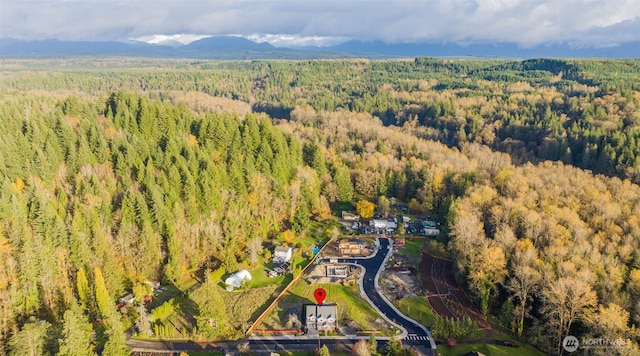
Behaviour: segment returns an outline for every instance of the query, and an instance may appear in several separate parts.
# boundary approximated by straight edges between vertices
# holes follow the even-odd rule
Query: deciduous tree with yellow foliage
[[[375,209],[375,204],[365,200],[360,200],[356,205],[356,210],[357,212],[361,217],[365,219],[369,219],[373,217]]]

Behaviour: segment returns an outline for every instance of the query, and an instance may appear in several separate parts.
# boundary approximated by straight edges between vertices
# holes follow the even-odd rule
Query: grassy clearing
[[[292,281],[294,275],[287,273],[270,279],[266,270],[274,268],[270,260],[262,260],[256,267],[249,267],[245,262],[238,267],[242,269],[249,269],[253,279],[240,289],[230,292],[226,291],[222,278],[217,282],[220,288],[220,293],[224,301],[229,320],[239,335],[267,308],[280,291]],[[154,298],[153,304],[154,308],[164,305],[166,310],[160,318],[156,318],[155,336],[165,338],[190,338],[195,336],[196,317],[199,313],[198,305],[203,302],[203,297],[197,288],[193,293],[182,293],[199,281],[193,278],[185,278],[178,286],[170,285],[163,295],[176,295],[171,299],[165,302],[159,298]],[[299,271],[309,263],[312,257],[310,251],[314,245],[322,245],[329,240],[327,231],[334,226],[335,222],[322,223],[314,222],[311,229],[315,233],[302,236],[296,241],[294,254],[291,265]],[[309,294],[312,298],[313,289]],[[204,355],[208,353],[195,353]]]
[[[441,356],[460,356],[472,351],[477,351],[482,353],[487,356],[542,356],[546,354],[527,346],[521,346],[516,348],[496,345],[488,344],[460,344],[452,348],[446,345],[438,345],[437,350]]]
[[[158,317],[153,331],[157,336],[167,338],[193,338],[196,324],[196,317],[199,313],[199,304],[203,302],[204,295],[197,290],[188,296],[181,294],[154,311]],[[231,325],[238,331],[238,336],[242,335],[243,328],[247,327],[269,304],[277,294],[279,286],[273,285],[259,288],[242,289],[230,292],[221,288],[219,292],[222,296]],[[168,310],[161,314],[163,308]]]
[[[520,345],[520,347],[515,348],[490,344],[460,344],[452,349],[446,345],[438,345],[438,350],[442,356],[449,356],[462,355],[471,351],[478,351],[488,356],[516,355],[529,356],[537,356],[545,354],[527,345],[523,345],[519,342],[515,342]],[[433,326],[437,316],[432,309],[425,297],[416,297],[399,300],[394,303],[400,311],[429,328]],[[507,335],[500,334],[493,330],[493,338],[500,340],[514,340]]]
[[[438,317],[437,316],[429,304],[425,297],[419,297],[400,299],[394,302],[394,304],[402,313],[419,322],[428,328],[430,328],[434,325],[435,321]]]
[[[288,284],[292,279],[291,274],[286,274],[270,278],[269,277],[266,271],[275,267],[264,263],[260,263],[259,266],[249,270],[253,279],[249,283],[248,281],[247,287],[252,288],[260,288],[270,286],[284,286]]]
[[[408,235],[405,239],[405,246],[399,248],[397,254],[400,254],[406,256],[410,265],[417,267],[419,264],[421,259],[423,246],[424,246],[426,239],[422,238],[412,238]]]
[[[337,304],[339,325],[344,325],[353,322],[359,326],[362,330],[378,330],[382,327],[375,321],[381,317],[360,295],[360,291],[357,285],[352,285],[346,286],[335,284],[317,284],[311,285],[303,279],[298,282],[283,298],[271,314],[266,319],[261,327],[271,328],[277,326],[277,321],[283,321],[291,307],[295,306],[299,313],[299,317],[302,318],[302,304],[314,304],[315,300],[313,294],[316,288],[324,288],[327,293],[326,304]],[[389,326],[383,328],[382,332],[388,335],[396,332]]]
[[[268,286],[260,288],[253,288],[246,290],[235,291],[231,292],[223,291],[222,296],[225,303],[227,313],[235,328],[242,327],[243,323],[250,325],[270,303],[277,295],[279,287],[275,286]]]

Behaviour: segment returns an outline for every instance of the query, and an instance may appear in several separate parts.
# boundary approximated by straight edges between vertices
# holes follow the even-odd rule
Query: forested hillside
[[[256,252],[252,242],[280,239],[285,230],[293,242],[309,228],[310,219],[351,207],[357,198],[378,201],[382,211],[392,196],[406,204],[413,215],[432,215],[446,233],[430,244],[446,251],[454,258],[457,278],[490,320],[546,352],[556,353],[564,335],[628,340],[634,344],[617,352],[623,355],[639,353],[640,299],[640,134],[640,60],[470,60],[419,58],[414,61],[266,61],[242,62],[101,60],[88,66],[82,62],[4,61],[0,79],[0,117],[5,127],[0,133],[0,175],[3,183],[0,198],[0,335],[7,350],[21,350],[32,335],[39,335],[39,346],[65,354],[76,338],[87,344],[93,328],[98,335],[97,349],[116,350],[122,346],[122,327],[114,302],[121,293],[151,278],[177,281],[194,270],[220,265],[229,272]]]
[[[238,263],[247,259],[250,239],[262,241],[277,235],[285,224],[298,232],[305,229],[310,214],[321,209],[315,171],[303,168],[302,148],[299,142],[271,125],[269,118],[259,114],[240,118],[227,114],[196,115],[184,105],[177,106],[130,94],[114,93],[105,100],[81,100],[73,96],[60,101],[44,97],[4,96],[0,110],[3,124],[0,140],[0,174],[3,182],[0,198],[0,299],[0,337],[5,348],[10,335],[13,355],[26,354],[32,339],[38,340],[40,349],[52,353],[88,347],[93,327],[89,320],[106,319],[106,330],[95,331],[111,335],[105,346],[104,354],[122,354],[116,349],[125,347],[123,329],[114,303],[124,291],[141,287],[144,280],[167,280],[179,282],[184,275],[207,266],[236,271]]]
[[[417,200],[414,209],[438,212],[438,218],[450,228],[450,237],[442,241],[453,256],[460,280],[473,295],[482,313],[497,315],[506,327],[538,347],[548,350],[560,350],[559,342],[568,334],[579,334],[585,337],[637,340],[640,320],[640,210],[640,186],[625,180],[598,175],[556,162],[546,161],[540,164],[513,165],[508,155],[489,151],[486,147],[476,144],[466,145],[462,152],[437,143],[422,140],[398,129],[385,128],[378,120],[367,115],[342,113],[316,113],[309,110],[292,112],[292,121],[284,126],[302,139],[336,143],[326,146],[351,168],[355,192],[366,196],[388,195]],[[637,345],[618,350],[622,356],[640,352]]]
[[[461,148],[467,142],[483,143],[495,150],[509,153],[516,162],[557,160],[599,173],[640,181],[639,171],[640,137],[638,109],[640,105],[640,62],[636,60],[567,60],[535,59],[524,61],[417,58],[413,61],[276,61],[229,62],[175,61],[166,63],[143,60],[144,69],[115,70],[108,67],[133,65],[138,62],[129,59],[99,62],[104,69],[82,70],[83,62],[67,62],[55,71],[37,71],[42,62],[4,62],[8,69],[1,84],[7,89],[28,90],[68,90],[95,93],[119,89],[151,92],[161,97],[169,91],[195,91],[244,101],[274,117],[287,118],[295,107],[309,105],[318,111],[333,111],[339,109],[369,113],[381,118],[386,125],[411,125],[420,129],[415,134]]]

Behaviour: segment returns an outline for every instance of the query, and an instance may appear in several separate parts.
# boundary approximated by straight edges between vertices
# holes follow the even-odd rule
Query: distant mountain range
[[[216,36],[198,40],[183,46],[174,46],[150,44],[142,42],[124,42],[108,41],[102,42],[80,41],[61,41],[53,39],[36,41],[27,41],[11,39],[0,39],[0,57],[56,57],[79,56],[132,56],[207,59],[299,59],[363,57],[372,58],[416,57],[421,56],[448,57],[480,57],[517,58],[558,57],[624,58],[640,58],[640,42],[632,42],[610,47],[574,47],[567,45],[540,45],[529,48],[523,48],[511,43],[491,44],[477,44],[463,45],[455,43],[410,43],[390,44],[379,41],[366,42],[354,40],[330,47],[315,47],[289,48],[275,47],[266,42],[258,43],[240,37],[226,36]]]

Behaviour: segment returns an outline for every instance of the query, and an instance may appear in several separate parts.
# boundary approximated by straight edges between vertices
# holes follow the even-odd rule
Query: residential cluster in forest
[[[274,293],[292,277],[254,278],[245,292],[252,293],[251,307],[235,307],[220,284],[224,277],[243,268],[263,270],[276,246],[295,246],[293,276],[308,262],[307,250],[337,234],[335,219],[343,211],[356,211],[358,201],[375,203],[380,213],[388,212],[390,197],[404,203],[411,214],[431,216],[442,232],[431,240],[454,259],[455,276],[483,314],[515,337],[545,352],[557,352],[565,335],[628,340],[628,348],[612,350],[624,355],[640,352],[640,207],[640,60],[483,60],[418,58],[412,61],[329,60],[224,62],[176,60],[70,60],[63,67],[55,60],[3,60],[0,64],[0,241],[0,353],[68,355],[127,354],[127,328],[149,338],[168,334],[163,321],[172,315],[186,323],[170,333],[202,339],[241,337],[247,323],[273,300]],[[148,281],[172,288],[183,300],[147,305],[141,301],[153,294]],[[118,299],[129,292],[137,299],[134,307],[117,310]]]

